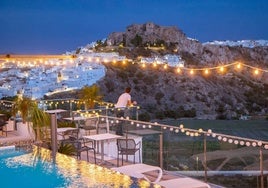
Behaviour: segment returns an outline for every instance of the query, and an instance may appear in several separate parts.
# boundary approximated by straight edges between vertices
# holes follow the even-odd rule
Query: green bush
[[[138,117],[140,121],[150,121],[151,119],[150,115],[148,114],[150,113],[145,112],[141,114],[140,113]]]

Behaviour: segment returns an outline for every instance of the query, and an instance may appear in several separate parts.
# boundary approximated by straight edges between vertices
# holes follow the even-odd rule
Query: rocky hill
[[[98,83],[105,94],[105,100],[115,102],[117,97],[124,89],[129,84],[133,89],[132,95],[134,99],[138,101],[145,113],[151,116],[162,117],[194,117],[204,119],[234,119],[238,118],[242,115],[264,115],[268,113],[268,73],[265,72],[257,76],[252,75],[252,70],[245,68],[239,72],[233,69],[229,69],[225,74],[218,74],[216,71],[208,76],[204,76],[200,74],[192,76],[185,72],[179,75],[172,69],[167,70],[155,69],[142,69],[136,65],[131,65],[124,67],[106,65],[107,69],[106,76]],[[180,55],[185,62],[185,67],[206,67],[238,61],[256,67],[261,67],[267,70],[268,64],[268,46],[258,46],[253,48],[249,48],[240,46],[233,46],[206,44],[201,44],[199,41],[188,38],[181,30],[175,27],[164,27],[151,23],[144,24],[135,24],[127,27],[125,32],[115,33],[110,34],[107,40],[107,45],[116,46],[123,44],[127,50],[120,50],[121,53],[132,58],[138,57],[137,51],[141,52],[146,51],[148,56],[161,55],[170,53]],[[163,47],[160,51],[150,47],[154,46]]]
[[[237,119],[244,115],[248,115],[252,116],[259,115],[267,116],[268,112],[268,46],[258,46],[250,48],[241,46],[216,45],[208,43],[203,44],[196,40],[190,39],[179,29],[175,27],[164,27],[151,23],[144,24],[136,24],[128,26],[125,32],[117,32],[110,34],[101,49],[103,51],[108,51],[112,48],[117,50],[121,54],[136,61],[141,56],[159,56],[167,54],[175,54],[180,56],[185,62],[185,67],[190,68],[199,68],[223,65],[237,61],[266,70],[255,76],[249,67],[244,67],[238,71],[233,67],[229,67],[225,73],[219,73],[215,69],[208,75],[204,76],[201,71],[192,76],[186,71],[182,71],[179,75],[172,66],[165,70],[161,67],[154,68],[150,67],[144,69],[138,64],[129,63],[125,65],[104,64],[107,68],[105,77],[97,83],[99,85],[104,96],[104,100],[115,103],[119,95],[123,92],[125,87],[132,86],[132,98],[137,101],[141,108],[141,116],[145,119],[172,117],[170,118],[192,117],[200,119]]]

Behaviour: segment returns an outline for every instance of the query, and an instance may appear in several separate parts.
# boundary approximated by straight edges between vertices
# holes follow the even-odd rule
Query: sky
[[[107,38],[110,33],[115,32],[124,32],[127,26],[134,24],[142,24],[150,22],[163,26],[175,26],[182,30],[188,37],[196,39],[201,42],[205,42],[217,40],[257,40],[261,39],[268,40],[268,0],[0,0],[0,54],[62,54],[68,51],[72,51],[91,42],[102,39]]]

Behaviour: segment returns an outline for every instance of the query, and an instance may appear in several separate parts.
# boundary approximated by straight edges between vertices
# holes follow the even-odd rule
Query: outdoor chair
[[[60,133],[56,133],[62,137],[61,141],[68,140],[69,140],[70,137],[78,138],[79,133],[79,129],[78,128],[76,129],[72,129],[64,131]]]
[[[5,127],[7,123],[7,122],[2,119],[0,119],[0,132],[1,130],[3,136],[4,131],[7,137],[7,131],[6,133]]]
[[[192,188],[210,188],[210,185],[199,180],[198,180],[191,178],[187,177],[183,177],[181,178],[172,179],[168,180],[164,180],[159,182],[157,182],[157,184],[162,186],[163,187],[171,187],[169,188],[175,187]]]
[[[87,160],[89,163],[89,152],[90,150],[93,151],[94,155],[94,161],[96,165],[96,152],[95,150],[93,141],[82,139],[84,138],[78,138],[78,133],[77,135],[75,130],[73,135],[69,135],[69,138],[61,141],[63,145],[68,144],[72,146],[74,150],[74,154],[76,155],[77,159],[80,159],[81,161],[81,154],[82,152],[86,152],[87,156]]]
[[[162,178],[163,174],[163,172],[161,168],[157,166],[148,165],[146,164],[141,163],[139,164],[135,164],[127,165],[115,168],[113,168],[111,169],[121,173],[128,175],[132,177],[134,177],[138,179],[144,179],[148,181],[149,182],[155,183],[159,182]],[[152,172],[157,172],[157,176],[156,178],[152,178],[149,174]]]
[[[98,122],[98,118],[92,118],[85,120],[84,126],[83,124],[80,128],[84,129],[86,134],[86,135],[90,135],[90,131],[92,130],[96,130],[97,131]]]
[[[139,152],[139,164],[141,161],[140,146],[140,142],[136,143],[134,139],[123,139],[119,138],[121,139],[117,139],[117,147],[118,151],[117,156],[117,166],[119,166],[119,157],[121,154],[122,164],[123,166],[123,156],[126,155],[126,159],[128,160],[128,156],[131,155],[133,155],[134,157],[134,163],[136,162],[135,157],[136,152]]]

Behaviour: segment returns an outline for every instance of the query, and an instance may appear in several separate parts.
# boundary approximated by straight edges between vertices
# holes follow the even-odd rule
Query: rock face
[[[160,41],[164,41],[167,47],[174,46],[174,51],[171,52],[179,55],[185,60],[188,65],[207,65],[224,64],[236,61],[242,61],[248,64],[261,64],[267,66],[268,62],[268,47],[263,47],[247,48],[239,46],[235,47],[225,46],[209,45],[211,44],[202,45],[199,41],[188,38],[181,30],[176,27],[167,27],[159,26],[153,23],[148,23],[144,24],[134,24],[127,27],[125,32],[115,33],[110,34],[107,39],[107,44],[117,46],[123,43],[125,47],[129,47],[133,49],[134,45],[132,40],[137,36],[141,37],[142,46],[147,46],[147,44],[153,45],[155,43]],[[170,53],[170,51],[166,50],[166,53]]]
[[[170,27],[165,27],[159,26],[153,23],[148,23],[144,24],[135,24],[131,25],[126,28],[126,32],[114,33],[110,34],[107,39],[108,46],[109,45],[113,45],[117,46],[121,44],[122,43],[124,43],[126,47],[132,47],[134,46],[131,41],[132,40],[137,36],[135,35],[141,36],[143,45],[145,45],[149,42],[152,46],[155,42],[160,41],[164,41],[168,45],[172,44],[176,45],[178,50],[181,51],[187,51],[191,53],[194,51],[198,50],[203,45],[199,43],[199,42],[195,40],[189,39],[186,36],[181,30],[174,26]]]
[[[234,119],[238,118],[242,115],[264,115],[268,113],[268,75],[267,71],[261,72],[259,76],[254,76],[251,69],[244,68],[241,72],[230,68],[226,74],[220,74],[215,71],[208,77],[199,74],[192,77],[185,72],[180,75],[175,74],[173,70],[166,71],[160,70],[141,70],[133,65],[131,68],[127,68],[107,66],[106,76],[98,83],[105,95],[105,100],[112,102],[116,102],[118,95],[123,92],[125,87],[130,85],[133,89],[132,95],[134,99],[138,101],[145,113],[149,113],[153,117],[159,116],[178,117],[193,117],[204,119]],[[133,43],[133,39],[138,38],[143,48],[158,41],[165,41],[166,46],[175,46],[173,53],[180,55],[185,62],[185,67],[205,67],[228,64],[237,61],[256,67],[262,67],[266,71],[268,65],[268,47],[262,47],[248,48],[240,46],[235,47],[206,44],[204,45],[196,40],[190,39],[179,29],[175,27],[164,27],[151,23],[144,24],[134,24],[127,27],[125,32],[110,34],[107,40],[107,44],[116,46],[122,44],[129,49],[128,54],[133,54],[137,47]],[[161,55],[172,52],[167,50],[161,51]]]

